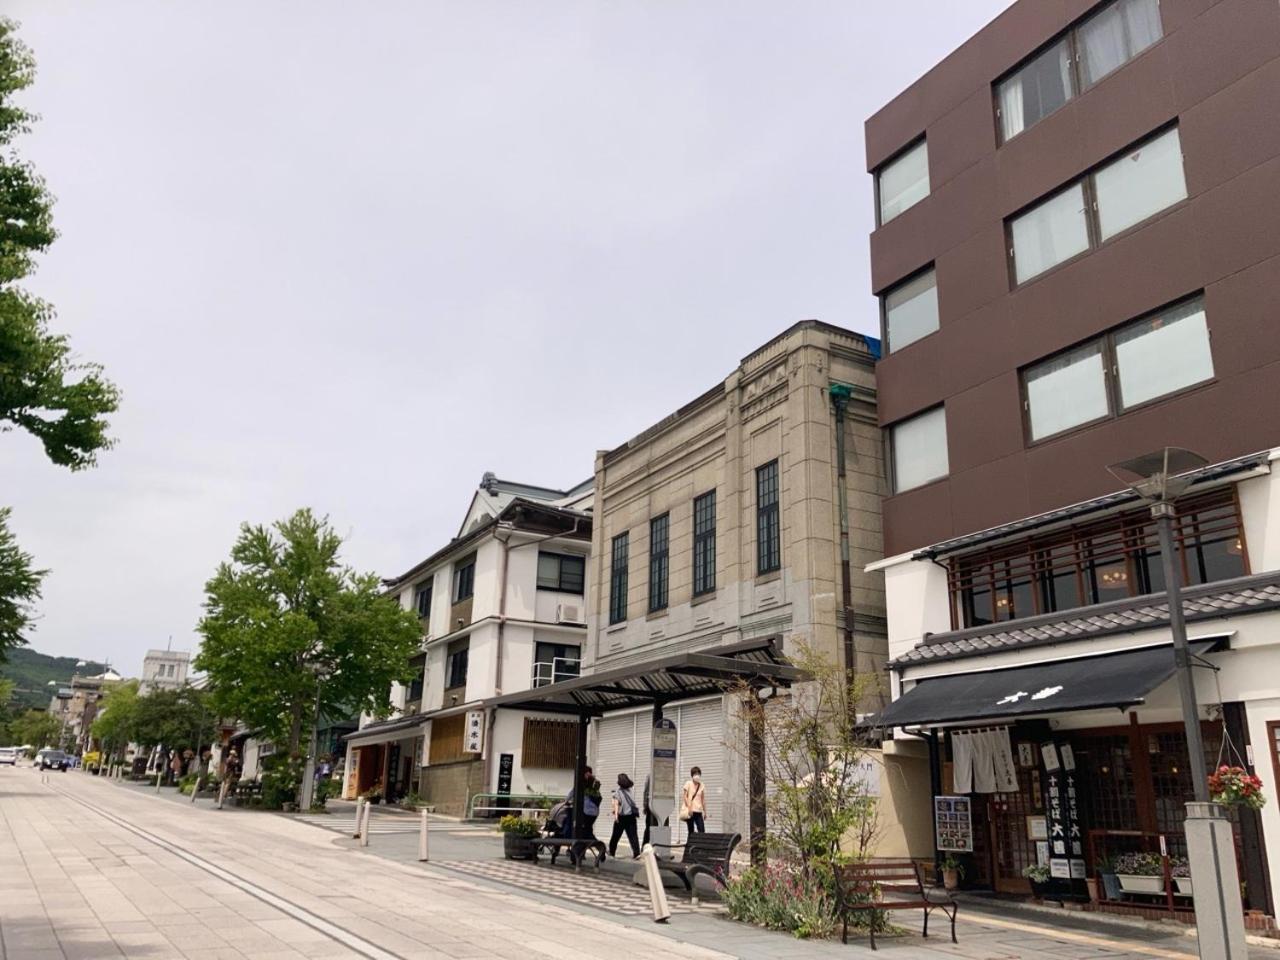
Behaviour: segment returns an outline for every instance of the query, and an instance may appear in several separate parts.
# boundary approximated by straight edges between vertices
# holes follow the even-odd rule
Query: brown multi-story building
[[[934,850],[968,857],[968,882],[1005,891],[1027,890],[1024,868],[1044,862],[1062,896],[1085,896],[1085,878],[1103,881],[1109,859],[1141,850],[1183,852],[1182,810],[1200,766],[1189,762],[1179,717],[1163,574],[1151,515],[1106,467],[1165,446],[1191,448],[1209,461],[1178,508],[1176,543],[1194,649],[1217,670],[1196,671],[1209,755],[1248,762],[1274,795],[1280,780],[1280,484],[1271,474],[1280,441],[1280,68],[1280,7],[1272,0],[1019,0],[866,122],[867,163],[875,181],[877,224],[870,241],[873,290],[881,300],[885,356],[877,366],[878,399],[891,487],[883,508],[886,559],[869,568],[885,572],[893,704],[881,715],[886,727],[919,732],[932,747],[933,779],[920,793],[937,797]],[[1275,807],[1240,813],[1237,829],[1248,906],[1274,914],[1280,852],[1262,836],[1280,837]],[[1119,887],[1100,893],[1108,908],[1140,913],[1156,900]],[[1158,895],[1189,915],[1190,897],[1161,883]]]

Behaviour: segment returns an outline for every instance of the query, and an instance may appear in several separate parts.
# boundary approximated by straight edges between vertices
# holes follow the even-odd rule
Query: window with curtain
[[[1158,0],[1118,0],[1103,9],[1081,25],[1077,32],[1077,40],[1082,81],[1085,86],[1094,84],[1132,59],[1162,37]]]
[[[716,587],[716,492],[712,490],[696,498],[693,503],[694,525],[694,544],[693,595],[696,596],[714,591]]]
[[[1020,215],[1011,222],[1011,237],[1017,283],[1023,283],[1050,268],[1088,249],[1090,245],[1083,184],[1077,183]]]
[[[1100,240],[1105,240],[1187,197],[1179,133],[1176,127],[1148,141],[1125,155],[1098,170],[1094,177]]]
[[[1100,340],[1059,355],[1028,369],[1024,376],[1029,432],[1033,442],[1108,415],[1109,409],[1106,386],[1103,345]]]
[[[629,547],[629,533],[625,532],[614,537],[611,544],[610,597],[609,605],[611,625],[625,621],[627,617],[627,606]]]
[[[1064,38],[1034,57],[997,86],[997,98],[1002,140],[1007,141],[1060,108],[1074,96],[1075,90],[1070,42]]]
[[[895,493],[911,489],[947,475],[949,466],[946,431],[945,407],[940,406],[892,426],[890,432],[894,486]]]
[[[655,612],[668,608],[669,553],[669,513],[651,519],[650,524],[649,597],[649,612]]]
[[[583,594],[585,578],[585,557],[539,552],[537,571],[537,588],[568,593]]]
[[[1115,335],[1115,348],[1119,387],[1119,402],[1122,409],[1180,390],[1212,378],[1214,374],[1203,298],[1197,298],[1121,329]]]
[[[885,224],[927,196],[930,191],[927,145],[923,140],[880,168],[877,174],[880,214],[880,223]]]
[[[939,329],[939,319],[936,280],[936,271],[932,268],[892,288],[884,297],[884,305],[887,343],[889,350],[897,350]]]

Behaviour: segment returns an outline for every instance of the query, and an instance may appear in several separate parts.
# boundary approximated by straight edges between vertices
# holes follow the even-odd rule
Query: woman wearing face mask
[[[705,791],[702,783],[700,767],[694,766],[691,770],[690,778],[684,786],[681,794],[680,819],[688,822],[688,829],[690,833],[696,832],[701,833],[705,832]]]

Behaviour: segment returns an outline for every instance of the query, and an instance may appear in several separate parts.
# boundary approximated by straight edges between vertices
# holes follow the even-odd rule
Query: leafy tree
[[[391,681],[408,681],[408,658],[420,648],[421,632],[416,617],[382,592],[376,575],[360,574],[340,564],[341,539],[325,519],[304,508],[270,527],[243,524],[229,563],[223,563],[206,586],[206,613],[199,626],[204,641],[194,666],[208,674],[215,704],[222,716],[234,716],[288,746],[290,755],[299,752],[303,733],[316,711],[334,714],[357,710],[382,714],[388,710]]]
[[[214,736],[216,715],[203,691],[187,686],[174,690],[157,690],[135,698],[131,710],[133,722],[129,738],[143,747],[163,746],[171,751],[209,746]]]
[[[105,753],[117,752],[134,739],[138,729],[138,683],[135,679],[112,685],[104,694],[98,705],[97,714],[92,725],[92,733],[103,745]]]
[[[118,408],[119,392],[102,374],[100,366],[75,360],[67,337],[50,332],[53,308],[14,285],[33,270],[35,254],[46,250],[57,236],[52,224],[52,199],[45,184],[30,164],[18,159],[9,148],[17,136],[28,131],[35,116],[14,104],[14,97],[34,81],[35,63],[32,53],[17,36],[14,21],[0,17],[0,431],[21,427],[40,440],[53,463],[76,470],[94,465],[97,452],[110,446],[105,417]]]
[[[30,709],[9,722],[9,733],[14,744],[29,744],[37,749],[47,746],[56,745],[61,746],[62,725],[60,719],[45,711]]]
[[[47,571],[35,569],[32,556],[21,549],[8,527],[9,508],[0,508],[0,664],[4,663],[9,651],[26,643],[24,635],[33,618],[32,604],[40,597],[42,579]]]

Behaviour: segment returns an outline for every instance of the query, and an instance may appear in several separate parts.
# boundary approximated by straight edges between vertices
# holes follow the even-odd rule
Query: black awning
[[[864,720],[862,725],[883,728],[1022,717],[1101,708],[1124,708],[1144,703],[1147,694],[1174,674],[1173,645],[1166,645],[983,671],[923,679],[879,714]],[[1193,654],[1203,654],[1218,644],[1221,638],[1193,640],[1189,646]]]

